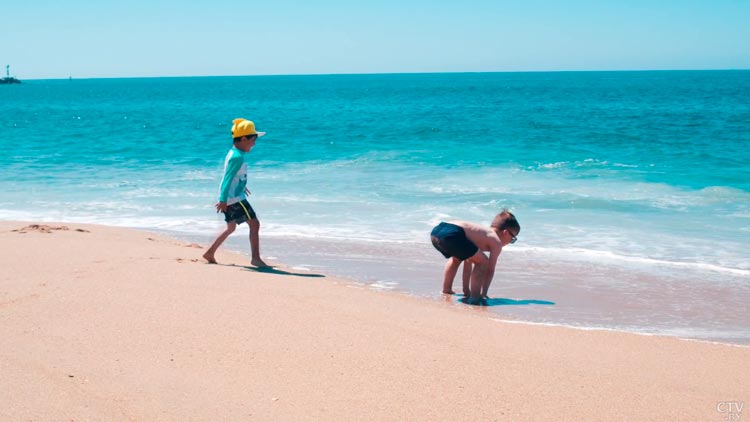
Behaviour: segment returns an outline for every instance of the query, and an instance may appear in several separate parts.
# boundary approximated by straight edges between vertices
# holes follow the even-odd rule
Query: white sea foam
[[[714,246],[706,244],[704,256],[696,255],[686,260],[672,258],[663,254],[680,243],[679,238],[662,240],[671,244],[660,247],[659,243],[649,242],[643,245],[625,243],[631,238],[637,239],[642,238],[639,234],[587,232],[581,227],[564,228],[553,225],[549,227],[539,226],[523,241],[506,249],[505,254],[532,253],[567,261],[607,262],[647,267],[661,267],[721,273],[745,278],[750,276],[750,262],[741,258],[739,250],[735,251],[716,252]],[[46,211],[38,216],[16,210],[0,210],[0,218],[7,220],[22,220],[87,222],[119,226],[172,231],[193,234],[212,236],[225,227],[222,218],[213,213],[209,205],[196,205],[191,202],[170,206],[164,209],[155,209],[154,205],[138,202],[92,201],[63,205],[56,202],[39,201],[38,206]],[[437,222],[457,217],[448,213],[433,213],[429,219],[416,225],[406,226],[394,222],[348,220],[294,224],[283,222],[283,218],[263,218],[263,236],[270,238],[294,238],[327,241],[343,240],[368,244],[390,244],[429,249],[428,232]],[[576,239],[577,247],[535,246],[539,244],[567,243],[563,239]],[[549,233],[554,233],[562,242],[551,241]],[[695,252],[698,246],[688,244],[684,246]],[[244,236],[244,232],[238,230],[235,236]]]
[[[714,264],[701,262],[684,262],[618,254],[610,251],[606,251],[578,248],[559,248],[529,247],[519,246],[509,253],[531,252],[563,257],[569,260],[584,261],[606,261],[637,264],[643,266],[660,266],[676,268],[684,268],[699,271],[710,271],[724,273],[744,277],[750,277],[750,270],[748,269],[726,267]]]
[[[191,171],[187,171],[178,179],[184,181],[190,181],[209,180],[213,181],[217,180],[217,175],[213,172],[202,170],[195,170]]]
[[[398,283],[396,282],[382,280],[378,280],[373,283],[369,284],[369,287],[380,290],[392,290],[398,287]]]
[[[66,204],[60,211],[64,213],[69,211],[76,212],[88,210],[96,210],[97,213],[131,214],[140,215],[146,215],[154,210],[153,206],[145,203],[139,202],[115,200],[100,200],[86,201],[70,204]],[[51,208],[60,204],[53,202],[49,203]]]
[[[531,200],[535,198],[545,198],[547,202],[560,204],[579,200],[578,206],[585,206],[585,201],[603,209],[610,207],[614,210],[620,209],[620,204],[627,203],[642,207],[646,206],[658,209],[673,209],[688,210],[692,207],[722,204],[734,204],[747,210],[750,203],[750,192],[728,187],[708,187],[697,190],[689,190],[661,183],[633,182],[621,179],[598,178],[591,181],[583,180],[577,177],[557,177],[553,179],[542,177],[534,172],[505,169],[489,169],[481,176],[482,184],[459,183],[456,181],[471,180],[478,176],[472,170],[455,170],[447,173],[442,177],[433,177],[430,182],[417,182],[410,187],[415,190],[440,195],[460,195],[465,196],[488,195],[508,195],[525,197]],[[544,164],[550,167],[560,167],[564,162]]]
[[[154,187],[142,187],[134,189],[119,191],[118,195],[124,198],[135,199],[164,198],[179,198],[184,201],[187,198],[204,198],[208,199],[212,197],[212,195],[202,192],[190,190],[182,190],[171,187],[160,188]]]
[[[567,166],[571,162],[565,161],[563,162],[559,162],[543,164],[539,164],[536,168],[550,169],[561,168]]]

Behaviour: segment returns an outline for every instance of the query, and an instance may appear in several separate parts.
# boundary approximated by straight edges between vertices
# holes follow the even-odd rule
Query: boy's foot
[[[441,293],[445,294],[449,294],[450,295],[455,294],[455,292],[451,290],[452,291],[444,291]]]
[[[251,265],[252,265],[259,268],[269,267],[262,259],[258,258],[259,259],[252,259],[251,261]]]
[[[202,255],[202,257],[207,260],[209,264],[217,264],[217,262],[215,259],[214,255],[207,252]]]

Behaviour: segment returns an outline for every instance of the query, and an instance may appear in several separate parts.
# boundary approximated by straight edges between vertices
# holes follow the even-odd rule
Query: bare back
[[[464,221],[455,221],[450,222],[463,228],[468,239],[478,247],[481,251],[498,254],[502,247],[501,241],[496,232],[491,228],[479,225],[475,223]]]

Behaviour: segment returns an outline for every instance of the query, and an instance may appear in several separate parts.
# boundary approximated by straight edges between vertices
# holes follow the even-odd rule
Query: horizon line
[[[22,79],[24,81],[63,80],[120,79],[142,79],[175,78],[205,78],[228,77],[262,77],[277,76],[281,77],[292,76],[348,76],[381,75],[408,75],[431,74],[479,74],[502,73],[584,73],[647,72],[697,72],[736,71],[748,71],[750,68],[710,68],[706,69],[611,69],[607,70],[595,69],[565,70],[513,70],[491,71],[448,71],[444,72],[438,71],[392,72],[330,73],[303,73],[249,74],[215,75],[172,75],[150,76],[109,76],[75,77],[71,75],[67,77],[63,77],[45,78],[47,77]],[[21,80],[17,75],[13,77]]]

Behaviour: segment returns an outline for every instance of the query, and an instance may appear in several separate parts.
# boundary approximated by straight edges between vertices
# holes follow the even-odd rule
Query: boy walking
[[[504,246],[515,243],[520,230],[520,226],[515,216],[505,209],[493,219],[490,229],[474,223],[462,221],[449,222],[441,222],[431,231],[431,240],[434,247],[448,259],[444,273],[443,294],[453,294],[452,286],[454,277],[462,261],[464,263],[463,291],[465,296],[470,298],[470,303],[478,303],[486,296],[493,277],[497,260]],[[489,256],[483,252],[489,252]]]
[[[217,212],[223,212],[227,226],[224,232],[219,235],[202,257],[212,264],[217,263],[214,256],[217,249],[235,229],[237,225],[247,221],[250,229],[251,264],[257,267],[267,267],[266,263],[260,258],[259,237],[260,224],[253,209],[246,198],[247,170],[245,155],[254,147],[258,137],[265,135],[265,132],[256,131],[254,122],[241,118],[233,119],[232,133],[234,146],[227,154],[225,159],[224,174],[220,189],[219,202],[215,205]]]

